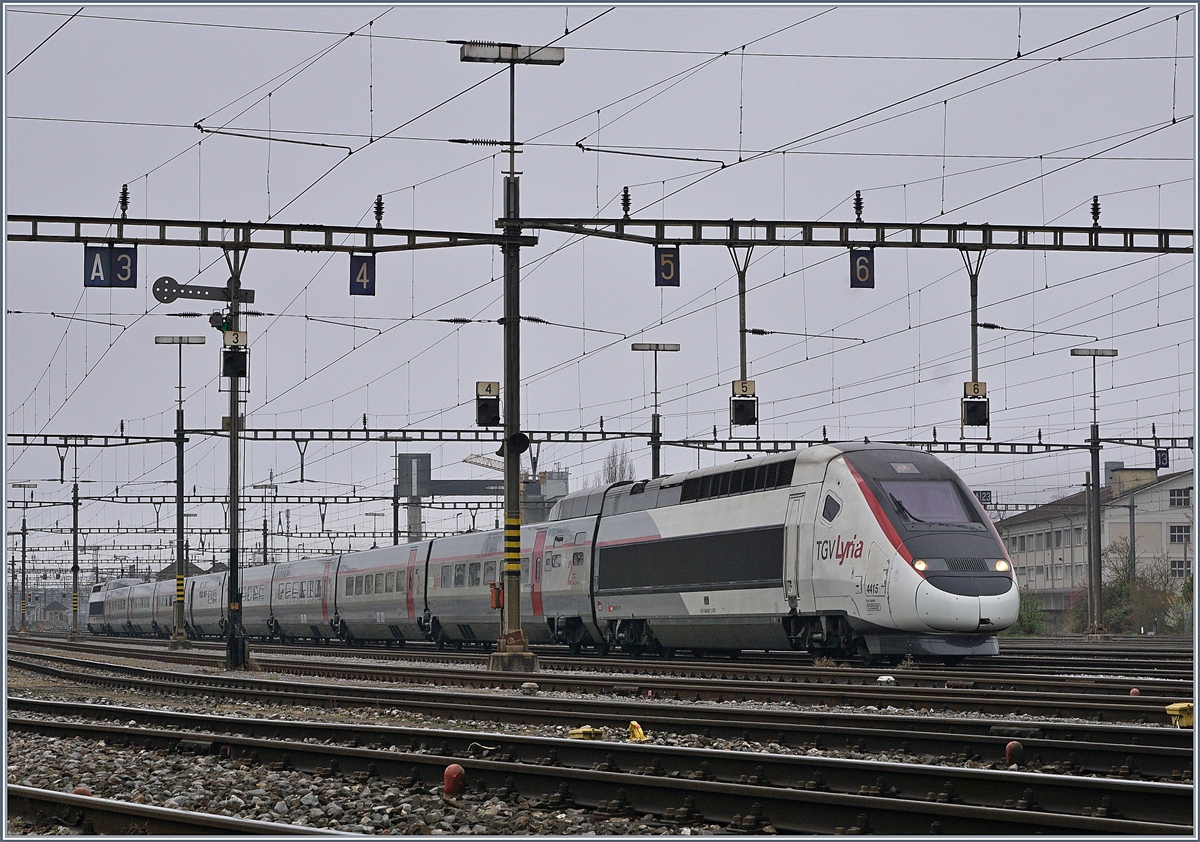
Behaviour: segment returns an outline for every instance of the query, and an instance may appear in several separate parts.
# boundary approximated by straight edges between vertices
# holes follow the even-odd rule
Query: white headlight
[[[995,567],[996,571],[1003,572],[1007,572],[1010,568],[1009,563],[1005,560],[1002,559],[997,561]]]
[[[926,570],[927,566],[926,561],[919,559],[913,562],[913,567],[918,571],[922,572]]]

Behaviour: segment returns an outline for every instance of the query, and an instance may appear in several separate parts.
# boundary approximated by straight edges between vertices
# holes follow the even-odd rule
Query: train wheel
[[[609,654],[610,650],[610,645],[607,641],[596,645],[596,650],[597,654],[601,656],[605,656]]]
[[[444,637],[438,637],[436,641],[436,650],[441,651],[445,649],[446,641]]]
[[[705,649],[696,648],[692,650],[692,654],[694,658],[699,659],[703,659],[707,653]]]
[[[964,660],[964,656],[950,656],[942,659],[944,665],[949,666],[957,666],[962,664]]]
[[[573,657],[580,656],[582,645],[580,640],[576,639],[572,639],[568,644],[569,650],[569,654]]]
[[[676,656],[676,649],[672,647],[661,649],[661,656],[665,659],[674,659]]]
[[[463,640],[456,640],[453,645],[456,652],[461,652],[463,648]]]

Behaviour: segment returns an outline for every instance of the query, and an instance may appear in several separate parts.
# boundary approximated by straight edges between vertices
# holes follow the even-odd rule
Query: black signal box
[[[730,422],[732,426],[749,426],[758,424],[757,397],[753,396],[735,396],[730,399]]]
[[[500,401],[498,397],[492,397],[476,396],[476,425],[482,427],[493,427],[502,425],[500,413]]]
[[[248,368],[248,355],[244,349],[224,349],[222,360],[222,376],[227,377],[236,377],[243,378],[247,376]]]

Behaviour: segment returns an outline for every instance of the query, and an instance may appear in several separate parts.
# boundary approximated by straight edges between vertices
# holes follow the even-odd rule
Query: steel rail
[[[570,692],[623,692],[643,695],[648,690],[660,696],[690,697],[695,701],[725,701],[727,697],[747,701],[863,706],[868,705],[967,711],[1006,715],[1015,713],[1166,725],[1170,723],[1165,707],[1180,700],[1173,696],[1148,693],[1136,697],[1109,695],[1080,696],[1070,692],[1034,692],[991,689],[985,693],[966,687],[913,687],[894,685],[849,685],[835,682],[734,681],[706,678],[679,679],[638,676],[625,680],[607,676],[558,675],[544,672],[534,674],[487,671],[438,669],[421,677],[425,682],[457,684],[461,686],[518,688],[525,681],[536,680],[543,689]],[[370,667],[359,664],[272,662],[259,658],[258,667],[297,674],[356,680],[395,681],[399,675],[395,668]],[[407,671],[404,678],[411,680],[414,673]]]
[[[198,676],[191,682],[82,673],[9,658],[11,665],[69,680],[173,695],[216,696],[254,701],[287,702],[331,708],[359,706],[399,708],[435,717],[559,725],[564,722],[598,724],[623,730],[632,719],[659,733],[677,732],[787,744],[869,751],[896,751],[933,756],[950,755],[998,761],[1010,739],[1019,738],[1028,749],[1031,760],[1089,773],[1181,779],[1191,775],[1192,757],[1190,731],[1119,726],[1072,726],[970,719],[948,720],[914,716],[831,713],[791,710],[734,709],[665,703],[514,696],[435,690],[402,690],[329,685],[281,687],[279,682]]]
[[[1191,820],[1193,790],[1190,782],[1162,789],[1137,781],[1085,778],[1015,771],[759,752],[679,747],[644,743],[580,740],[442,729],[348,723],[272,720],[64,702],[9,698],[9,710],[116,721],[111,733],[125,735],[120,727],[169,728],[167,740],[179,740],[179,731],[202,732],[201,742],[221,742],[212,735],[280,739],[304,743],[322,740],[352,746],[429,753],[445,757],[474,756],[535,764],[636,771],[660,775],[801,787],[809,780],[822,780],[831,791],[858,793],[875,786],[882,792],[923,794],[941,789],[949,776],[952,790],[967,804],[1002,807],[1026,797],[1026,790],[1032,787],[1043,810],[1081,815],[1104,805],[1125,805],[1124,816],[1131,819],[1186,824]],[[41,720],[11,717],[10,728],[31,731]]]
[[[239,757],[322,774],[358,774],[389,779],[436,780],[450,758],[464,767],[472,778],[497,790],[541,793],[544,802],[554,793],[586,806],[619,811],[632,807],[659,815],[691,794],[694,812],[705,819],[757,830],[767,823],[784,832],[828,832],[855,826],[880,832],[911,831],[916,821],[940,821],[944,832],[967,832],[966,819],[973,819],[972,834],[1057,832],[1189,834],[1193,787],[976,770],[930,768],[859,761],[817,764],[753,755],[747,761],[770,766],[770,773],[733,783],[705,779],[701,764],[724,753],[690,749],[642,751],[640,746],[600,746],[612,757],[588,769],[553,764],[548,756],[534,763],[517,761],[510,753],[491,759],[446,753],[428,754],[159,729],[16,718],[8,727],[26,731],[61,734]],[[624,748],[644,760],[657,758],[659,763],[636,770],[622,770],[611,750]],[[849,772],[852,792],[837,792],[828,779],[836,769]],[[966,804],[963,788],[990,794],[991,805]],[[1063,801],[1081,812],[1057,813],[1051,805]],[[905,785],[908,797],[888,779],[890,775]],[[876,780],[876,790],[853,780]],[[747,826],[742,811],[755,817]],[[566,751],[570,741],[556,740]]]
[[[308,835],[346,837],[356,835],[321,828],[260,821],[158,807],[8,784],[6,788],[7,816],[47,817],[70,826],[83,828],[85,832],[122,837],[155,835],[248,835],[253,836]]]
[[[646,680],[700,678],[706,681],[739,682],[735,690],[775,681],[770,690],[777,690],[780,682],[830,682],[852,686],[874,686],[882,674],[890,675],[899,687],[941,688],[950,683],[961,690],[1055,692],[1067,685],[1072,691],[1081,686],[1092,692],[1126,697],[1135,683],[1160,695],[1170,694],[1184,699],[1193,696],[1192,672],[1153,676],[1145,667],[1137,665],[1138,676],[1095,675],[1091,669],[1081,676],[1051,676],[1027,672],[998,673],[991,665],[966,665],[949,669],[931,669],[922,664],[909,667],[817,667],[810,663],[770,663],[749,659],[709,661],[678,659],[604,659],[593,657],[544,656],[538,653],[544,668],[608,673],[617,672],[646,674]],[[364,649],[260,644],[253,648],[262,668],[271,669],[274,656],[290,659],[284,669],[293,668],[296,657],[343,657],[384,661],[397,658],[396,650],[381,649],[369,654]],[[129,655],[129,643],[56,643],[55,649],[92,652],[123,657]],[[456,662],[468,664],[484,664],[486,656],[470,654],[456,658],[444,652],[411,652],[405,647],[404,659]],[[153,656],[171,662],[208,664],[205,654],[171,652],[164,648]]]

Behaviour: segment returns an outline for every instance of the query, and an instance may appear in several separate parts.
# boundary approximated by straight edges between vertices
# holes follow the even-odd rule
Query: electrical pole
[[[521,232],[518,173],[515,168],[515,68],[517,63],[560,65],[565,59],[563,47],[526,47],[513,44],[462,43],[459,60],[509,64],[510,105],[509,169],[504,182],[503,252],[504,256],[504,419],[505,501],[502,629],[496,652],[489,658],[489,669],[508,671],[537,671],[538,660],[529,650],[521,628],[520,577],[520,526],[521,522],[520,455],[529,447],[529,440],[520,430],[520,359],[519,326],[521,314],[519,297]]]
[[[155,336],[155,344],[176,345],[178,350],[178,373],[176,427],[175,436],[176,460],[176,591],[173,603],[173,633],[169,649],[192,648],[186,633],[184,608],[186,567],[184,493],[184,452],[185,438],[183,381],[182,374],[182,349],[185,344],[205,344],[205,336],[172,336]]]
[[[74,640],[78,639],[78,613],[79,555],[79,488],[77,466],[77,449],[76,452],[76,465],[72,496],[72,618],[69,639]]]
[[[240,490],[239,486],[240,370],[238,362],[245,360],[245,349],[223,350],[224,360],[235,360],[226,370],[229,376],[230,394],[229,517],[228,625],[226,668],[232,670],[245,669],[248,665],[248,651],[241,620],[241,597],[239,567]],[[228,284],[229,310],[228,331],[237,333],[239,329],[239,308],[241,288],[240,274],[244,265],[244,252],[234,249],[226,249],[225,254],[231,274]]]
[[[1091,425],[1089,444],[1091,464],[1089,519],[1089,589],[1094,600],[1094,609],[1092,633],[1100,633],[1103,629],[1104,619],[1102,577],[1102,564],[1100,548],[1101,534],[1100,453],[1101,448],[1098,421],[1098,400],[1096,382],[1096,357],[1116,357],[1118,353],[1116,349],[1072,348],[1071,356],[1085,356],[1091,358],[1093,375],[1093,421]]]

